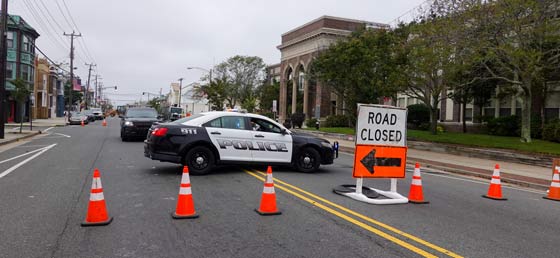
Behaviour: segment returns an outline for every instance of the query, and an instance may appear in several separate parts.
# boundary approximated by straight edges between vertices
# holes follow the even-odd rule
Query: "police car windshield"
[[[149,109],[140,109],[134,110],[136,109],[131,109],[127,112],[126,116],[132,118],[153,118],[157,117],[157,113],[155,110]]]
[[[191,115],[191,116],[176,120],[171,123],[176,123],[181,124],[188,121],[204,116],[203,114],[197,114],[195,115]]]

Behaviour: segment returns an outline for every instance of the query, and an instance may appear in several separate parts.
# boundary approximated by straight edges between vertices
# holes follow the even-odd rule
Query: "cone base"
[[[495,197],[490,196],[486,195],[482,195],[482,197],[495,200],[507,200],[507,198]]]
[[[428,204],[429,202],[430,201],[426,201],[422,200],[420,201],[414,200],[410,200],[409,198],[409,203],[418,204]]]
[[[83,227],[96,226],[102,226],[107,225],[111,223],[113,219],[113,217],[109,217],[106,221],[96,222],[89,222],[85,221],[81,223],[82,228]]]
[[[199,216],[198,214],[194,213],[190,215],[180,215],[175,213],[177,212],[172,212],[171,215],[173,219],[191,219],[198,218]]]
[[[277,210],[279,211],[269,212],[265,212],[258,210],[260,209],[255,209],[256,212],[261,215],[264,216],[280,215],[281,213],[281,211]]]
[[[560,198],[553,198],[546,196],[544,196],[543,199],[546,199],[556,201],[560,201]]]

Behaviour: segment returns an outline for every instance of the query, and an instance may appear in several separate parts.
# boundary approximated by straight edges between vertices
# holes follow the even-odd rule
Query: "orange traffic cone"
[[[484,194],[483,197],[496,200],[507,200],[507,198],[503,198],[501,189],[500,170],[499,164],[496,164],[495,167],[491,181],[488,192],[485,196]]]
[[[175,219],[190,219],[199,217],[195,210],[192,195],[190,180],[189,175],[189,170],[187,166],[184,166],[183,171],[178,199],[176,207],[176,211],[171,215]]]
[[[106,119],[103,119],[102,126],[107,126],[107,124]]]
[[[558,171],[558,167],[556,167],[554,171],[554,172],[550,188],[549,187],[548,195],[544,197],[543,198],[551,200],[560,201],[560,172]]]
[[[85,221],[81,223],[81,226],[96,226],[107,225],[111,222],[113,218],[108,216],[106,205],[104,198],[99,169],[98,171],[97,167],[94,171],[90,197],[87,214]]]
[[[416,163],[413,175],[410,189],[408,198],[410,203],[419,204],[425,204],[429,203],[428,201],[424,200],[423,193],[422,182],[421,180],[420,167],[419,163]]]
[[[84,127],[85,123],[84,125],[84,120],[82,118],[81,122],[81,126]]]
[[[277,209],[276,198],[273,181],[272,170],[270,166],[268,166],[267,171],[267,177],[265,182],[261,199],[260,207],[254,210],[261,215],[278,215],[282,213]]]

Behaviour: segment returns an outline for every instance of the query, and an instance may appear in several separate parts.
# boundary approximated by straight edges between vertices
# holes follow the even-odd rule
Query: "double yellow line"
[[[368,222],[376,226],[399,236],[413,241],[424,246],[437,251],[451,257],[457,258],[462,256],[407,233],[354,211],[327,200],[297,187],[275,178],[275,187],[284,191],[332,214],[375,234],[424,257],[438,257],[406,241],[400,239],[369,224],[363,222],[363,221]],[[264,182],[265,180],[266,173],[257,170],[251,171],[243,169],[245,172]],[[354,218],[348,215],[354,216]],[[355,218],[363,220],[361,221]]]

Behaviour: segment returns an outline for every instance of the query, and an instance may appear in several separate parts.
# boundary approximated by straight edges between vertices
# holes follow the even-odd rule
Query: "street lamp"
[[[189,70],[195,69],[204,71],[209,73],[209,81],[211,85],[212,82],[212,73],[213,69],[207,69],[199,67],[192,66],[194,67],[187,67],[188,71]]]

